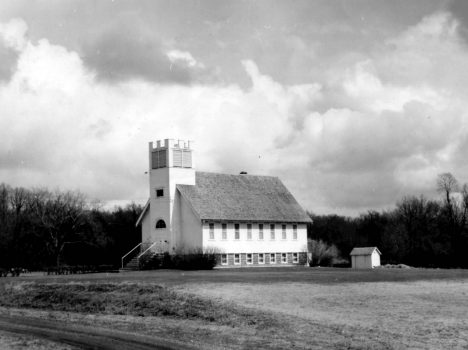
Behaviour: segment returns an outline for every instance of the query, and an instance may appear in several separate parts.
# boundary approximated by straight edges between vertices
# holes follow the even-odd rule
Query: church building
[[[195,161],[194,142],[166,139],[149,144],[149,179],[150,197],[137,223],[142,226],[142,243],[154,252],[175,252],[180,247],[190,248],[201,247],[205,249],[214,248],[220,252],[220,266],[294,265],[306,263],[307,241],[307,224],[313,222],[278,177],[250,175],[243,172],[237,175],[202,172],[195,171]]]

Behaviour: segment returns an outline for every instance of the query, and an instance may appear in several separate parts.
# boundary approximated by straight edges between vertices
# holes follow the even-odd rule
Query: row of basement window
[[[273,240],[276,239],[276,224],[269,224],[269,239]],[[258,239],[263,240],[266,234],[264,224],[258,224]],[[214,223],[209,223],[209,239],[214,241],[215,237],[215,232]],[[234,224],[234,240],[240,240],[240,224]],[[222,224],[221,231],[221,239],[227,240],[227,224]],[[287,225],[283,224],[281,226],[281,239],[286,240],[287,238]],[[247,232],[246,239],[249,240],[253,239],[252,228],[252,224],[247,224]],[[297,225],[292,225],[293,229],[292,235],[293,233],[292,239],[297,240]]]
[[[258,253],[258,264],[265,264],[265,260],[268,254],[269,258],[269,264],[274,264],[278,263],[276,257],[278,253]],[[233,254],[234,265],[241,265],[241,254]],[[246,253],[246,264],[253,264],[253,253]],[[228,265],[228,254],[221,254],[221,265]],[[299,253],[292,253],[292,263],[299,263]],[[281,258],[280,263],[287,263],[287,253],[281,253]]]

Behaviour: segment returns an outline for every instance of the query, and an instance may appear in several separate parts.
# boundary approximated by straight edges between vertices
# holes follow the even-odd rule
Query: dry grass
[[[374,270],[283,268],[239,269],[219,271],[159,271],[109,275],[101,274],[73,277],[70,285],[70,276],[4,279],[0,282],[22,284],[29,280],[41,284],[40,291],[51,291],[59,284],[73,292],[84,289],[90,299],[97,297],[90,293],[106,285],[107,291],[98,296],[99,300],[112,299],[108,288],[114,288],[117,294],[125,292],[121,300],[140,298],[134,292],[141,288],[150,299],[154,293],[166,293],[174,303],[173,309],[180,311],[178,301],[193,300],[197,313],[189,318],[177,313],[169,317],[146,310],[143,318],[132,312],[117,316],[117,310],[111,308],[89,315],[70,312],[29,310],[30,316],[39,315],[97,326],[160,336],[199,344],[201,348],[222,349],[358,349],[468,349],[468,283],[467,272],[462,270]],[[154,289],[154,282],[171,286],[166,289]],[[205,317],[205,311],[210,311],[214,318]],[[135,289],[128,289],[124,284],[133,284]],[[9,308],[0,312],[12,312],[11,303]],[[202,310],[207,304],[210,310]],[[52,282],[53,286],[45,287]]]
[[[207,298],[202,298],[187,294],[178,293],[169,288],[153,284],[131,283],[123,283],[119,284],[111,283],[92,284],[88,283],[47,284],[27,283],[23,282],[0,285],[0,306],[18,308],[42,309],[47,310],[93,314],[127,315],[145,317],[151,316],[168,317],[183,319],[195,319],[207,322],[212,322],[220,325],[237,326],[247,325],[263,328],[268,325],[276,326],[269,320],[265,320],[252,313],[249,309],[231,307],[227,305],[220,305]]]
[[[289,284],[277,283],[264,285],[260,284],[245,284],[191,285],[181,288],[202,297],[231,302],[244,307],[271,312],[282,316],[298,330],[315,334],[314,328],[318,325],[349,335],[349,340],[361,339],[365,343],[370,341],[383,347],[407,349],[464,349],[468,348],[468,284],[466,280],[459,281],[394,283],[364,283],[333,285],[318,285],[297,283]],[[316,335],[322,341],[321,334]]]
[[[26,349],[31,350],[78,350],[77,348],[64,344],[60,344],[49,340],[43,339],[33,338],[25,335],[21,335],[4,332],[0,332],[0,349],[5,350],[22,350]]]

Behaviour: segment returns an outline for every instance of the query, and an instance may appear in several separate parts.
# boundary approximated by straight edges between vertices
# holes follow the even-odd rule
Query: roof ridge
[[[251,177],[255,176],[260,177],[275,178],[279,179],[279,177],[278,176],[266,175],[247,174],[231,174],[219,173],[203,171],[197,171],[194,173],[215,175],[230,176],[238,176]]]

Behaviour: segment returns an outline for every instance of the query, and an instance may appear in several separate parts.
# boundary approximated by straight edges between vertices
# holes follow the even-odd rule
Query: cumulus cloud
[[[25,34],[27,30],[27,24],[21,19],[15,18],[6,23],[0,23],[0,81],[8,81],[11,77],[14,71],[18,57],[18,52],[22,50],[26,44]]]
[[[188,84],[197,79],[193,66],[199,69],[200,65],[190,65],[195,60],[190,56],[189,58],[180,56],[181,51],[171,51],[173,56],[168,56],[164,42],[153,32],[141,25],[137,18],[127,18],[132,16],[127,14],[114,20],[95,36],[84,43],[82,47],[85,65],[96,74],[97,79],[111,83],[122,82],[136,79],[165,84]],[[177,60],[173,59],[178,52]]]
[[[65,188],[80,188],[91,196],[102,198],[144,198],[147,194],[147,142],[159,138],[183,138],[196,140],[199,170],[237,172],[244,169],[266,174],[275,160],[275,142],[289,127],[289,113],[296,100],[306,101],[311,87],[293,88],[289,91],[277,85],[273,93],[268,86],[256,87],[247,93],[237,86],[174,85],[156,84],[144,81],[133,80],[124,85],[105,85],[99,83],[99,74],[89,72],[86,62],[76,53],[42,39],[35,45],[29,42],[21,51],[17,70],[8,85],[0,89],[0,109],[5,112],[0,125],[6,136],[1,138],[1,178],[10,184],[27,186],[38,185],[59,186]],[[271,79],[261,75],[253,62],[247,62],[253,80]],[[208,136],[210,142],[203,142]],[[259,133],[265,133],[260,139]]]
[[[167,54],[171,62],[175,63],[179,62],[183,62],[184,63],[190,67],[194,67],[205,68],[204,63],[200,63],[195,60],[190,52],[177,50],[170,50]]]
[[[468,2],[461,0],[454,0],[449,3],[449,10],[453,17],[457,19],[460,25],[457,29],[459,32],[461,37],[468,43]]]
[[[8,83],[0,86],[0,131],[0,178],[13,186],[47,185],[81,189],[91,197],[107,199],[136,199],[142,201],[148,196],[147,179],[147,142],[165,138],[195,140],[197,170],[230,173],[246,171],[252,174],[276,175],[282,179],[305,208],[320,213],[335,212],[354,215],[363,210],[387,208],[404,194],[434,193],[434,183],[438,173],[450,171],[456,175],[467,173],[466,161],[468,110],[464,95],[467,84],[448,66],[468,59],[466,48],[459,42],[453,19],[447,14],[436,13],[392,38],[363,59],[341,71],[333,70],[333,78],[328,82],[285,85],[265,74],[255,61],[247,59],[241,63],[252,84],[247,90],[233,83],[229,85],[200,83],[188,73],[204,68],[190,52],[153,41],[137,40],[131,29],[122,27],[115,38],[115,28],[93,39],[84,56],[43,39],[34,44],[24,38],[24,31],[1,32],[0,37],[18,52],[17,66]],[[410,68],[416,71],[400,79],[394,77]],[[90,53],[103,51],[105,57],[90,58]],[[440,52],[436,59],[427,59],[427,52]],[[418,48],[418,42],[424,42],[429,51]],[[125,82],[125,84],[102,84],[103,80],[110,82]],[[442,81],[437,75],[448,73]],[[161,65],[153,68],[154,60]]]
[[[317,186],[316,192],[322,194],[322,203],[332,208],[370,208],[390,206],[399,196],[415,193],[434,194],[434,180],[439,172],[450,171],[460,174],[466,174],[465,152],[461,146],[466,146],[466,103],[461,101],[466,87],[465,72],[457,72],[460,62],[466,61],[468,53],[460,44],[453,21],[447,13],[437,13],[423,19],[420,23],[388,41],[385,51],[372,52],[367,59],[346,70],[332,96],[336,98],[336,91],[340,91],[337,108],[333,108],[333,102],[324,90],[324,97],[329,107],[326,111],[313,112],[306,119],[302,139],[307,140],[306,145],[299,142],[295,143],[296,152],[306,152],[309,147],[308,168],[312,170],[310,177]]]

